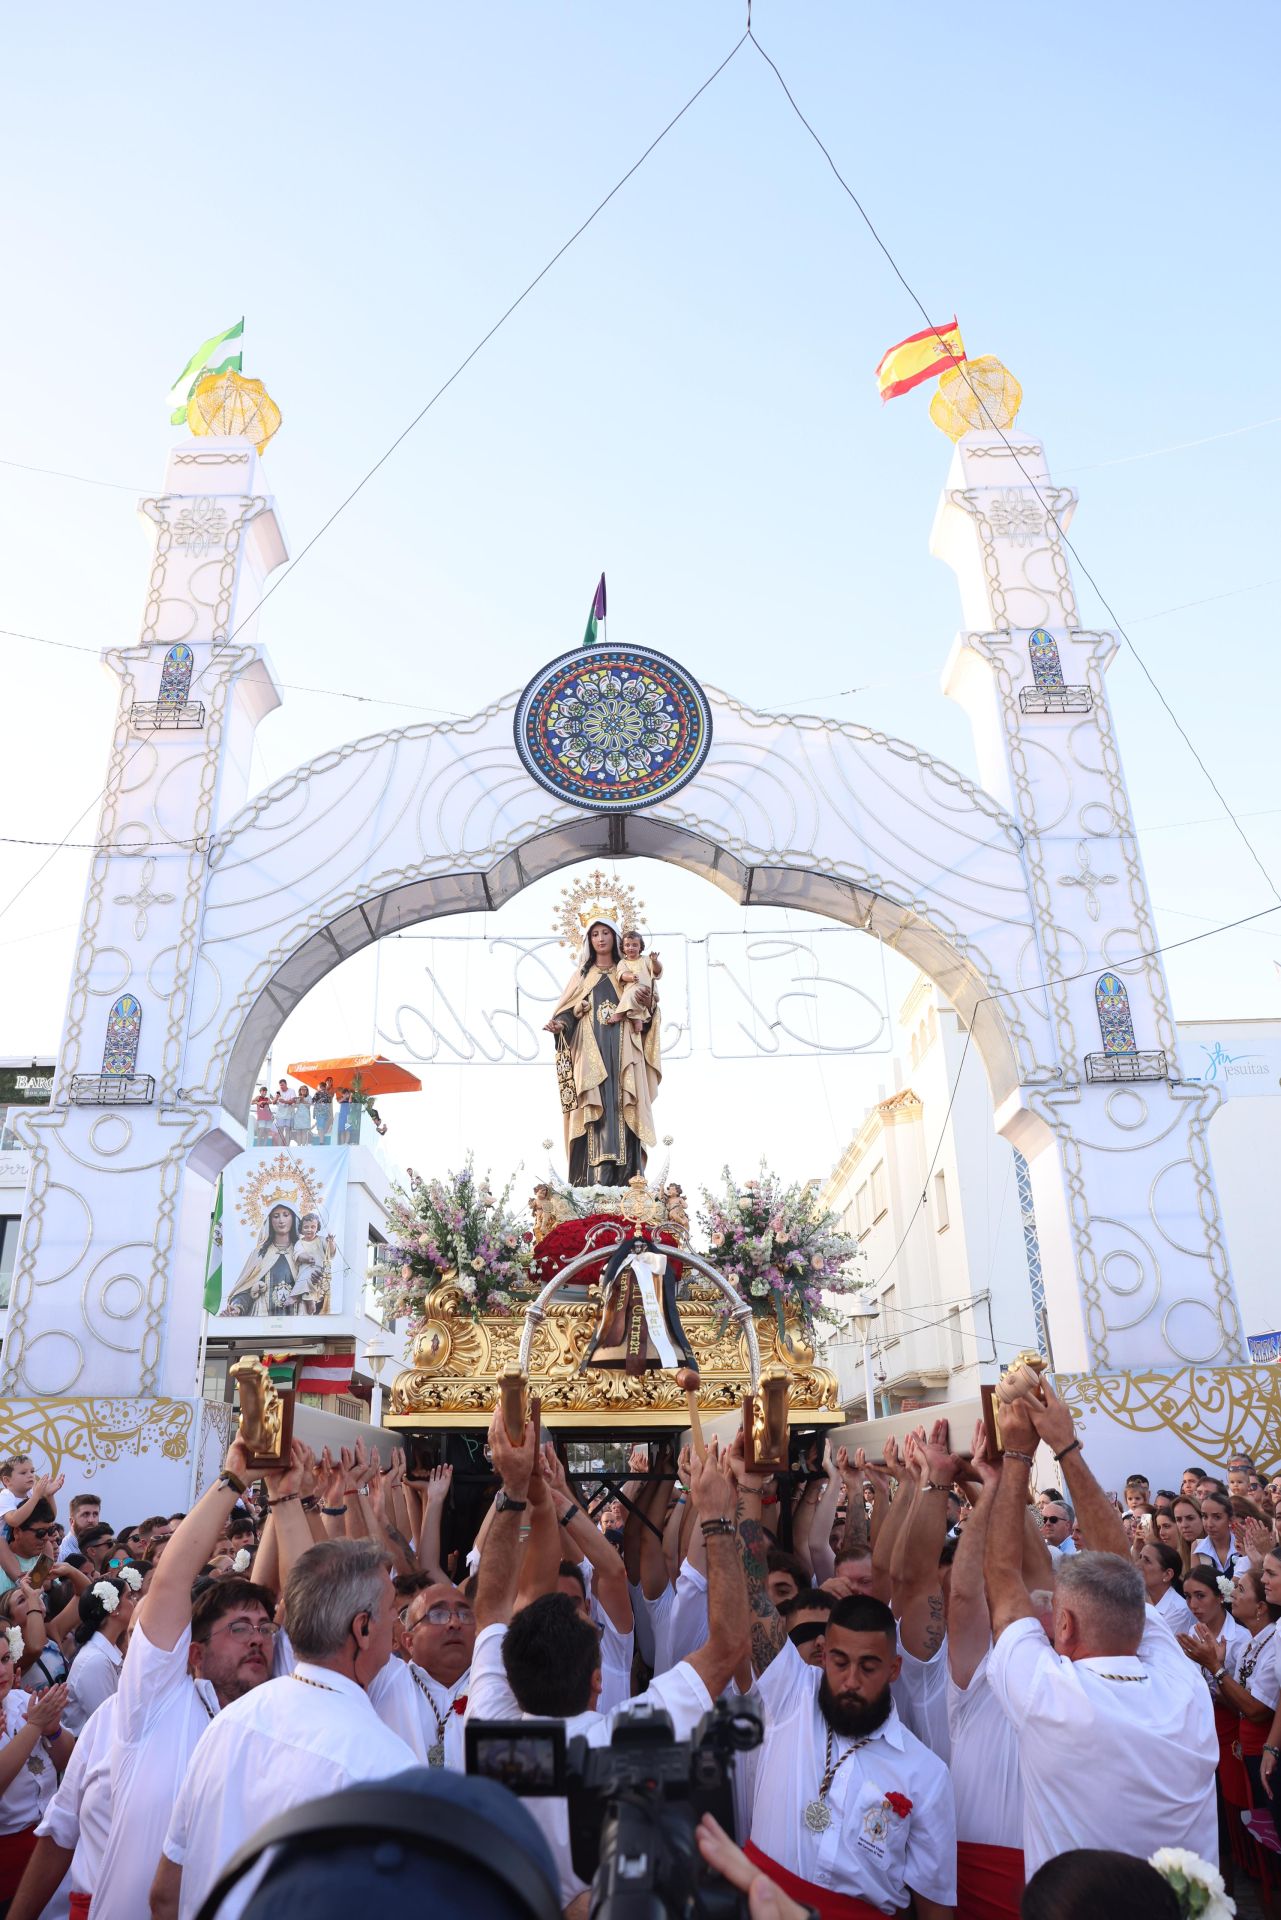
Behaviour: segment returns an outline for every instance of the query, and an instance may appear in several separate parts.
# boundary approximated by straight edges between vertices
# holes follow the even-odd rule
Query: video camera
[[[659,1708],[639,1703],[619,1715],[608,1746],[591,1746],[583,1735],[567,1741],[564,1723],[556,1720],[468,1721],[465,1736],[467,1772],[493,1779],[521,1797],[562,1797],[567,1801],[572,1865],[578,1877],[592,1886],[592,1920],[665,1920],[671,1913],[729,1920],[747,1912],[745,1899],[701,1859],[694,1836],[700,1819],[708,1811],[731,1836],[736,1832],[733,1795],[734,1755],[759,1747],[764,1732],[757,1702],[739,1696],[732,1702],[719,1699],[688,1741],[676,1741],[670,1716]]]

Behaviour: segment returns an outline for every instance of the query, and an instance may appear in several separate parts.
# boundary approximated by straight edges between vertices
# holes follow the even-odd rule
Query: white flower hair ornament
[[[15,1667],[24,1652],[24,1638],[21,1628],[15,1625],[9,1625],[6,1630],[6,1636],[10,1653]]]
[[[231,1569],[238,1574],[248,1571],[251,1565],[251,1555],[248,1549],[241,1548],[234,1556]]]
[[[141,1591],[143,1583],[143,1578],[136,1568],[125,1566],[118,1570],[117,1578],[135,1594]]]
[[[1149,1864],[1159,1872],[1175,1893],[1184,1920],[1231,1920],[1237,1913],[1236,1903],[1228,1896],[1220,1873],[1206,1861],[1189,1850],[1180,1848],[1161,1848],[1150,1857]]]
[[[110,1615],[116,1611],[120,1602],[120,1595],[117,1589],[111,1582],[99,1581],[90,1590],[91,1596],[100,1602],[105,1614]]]
[[[1234,1582],[1233,1577],[1221,1574],[1216,1576],[1216,1585],[1222,1600],[1228,1602],[1232,1599],[1234,1592]]]

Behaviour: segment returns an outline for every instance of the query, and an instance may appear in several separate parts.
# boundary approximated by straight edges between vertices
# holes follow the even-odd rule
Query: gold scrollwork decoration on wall
[[[1056,1388],[1077,1420],[1088,1422],[1091,1414],[1137,1436],[1167,1432],[1187,1446],[1189,1461],[1222,1465],[1234,1451],[1249,1455],[1265,1479],[1281,1467],[1281,1367],[1188,1367],[1175,1370],[1096,1375],[1061,1375]]]
[[[166,1399],[78,1398],[0,1403],[0,1454],[30,1452],[40,1470],[57,1474],[74,1466],[82,1477],[91,1478],[100,1467],[158,1452],[171,1461],[187,1459],[192,1441],[193,1410],[190,1403]]]

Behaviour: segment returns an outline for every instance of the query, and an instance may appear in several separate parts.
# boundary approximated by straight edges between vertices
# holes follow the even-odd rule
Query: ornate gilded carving
[[[57,1474],[74,1466],[79,1477],[90,1478],[104,1466],[159,1451],[167,1460],[187,1459],[192,1439],[193,1409],[190,1403],[165,1399],[85,1398],[0,1403],[0,1454],[30,1452],[41,1470]]]
[[[430,1316],[413,1341],[412,1364],[398,1376],[391,1391],[390,1423],[407,1427],[442,1416],[473,1416],[451,1424],[478,1424],[497,1404],[500,1375],[516,1367],[523,1321],[513,1316],[484,1315],[476,1322],[465,1317],[461,1292],[447,1281],[429,1297]],[[593,1369],[580,1376],[577,1370],[594,1330],[598,1309],[595,1287],[584,1300],[553,1299],[535,1333],[528,1372],[531,1392],[540,1397],[544,1414],[562,1412],[611,1418],[620,1415],[670,1415],[682,1424],[687,1417],[686,1401],[673,1373],[653,1370],[637,1379],[620,1371]],[[681,1318],[701,1369],[698,1405],[704,1414],[739,1410],[749,1385],[745,1336],[724,1314],[724,1298],[712,1286],[698,1282],[681,1299]],[[786,1353],[775,1321],[756,1320],[763,1367],[786,1369],[792,1421],[803,1421],[806,1415],[841,1415],[836,1375],[815,1363],[814,1349],[799,1322],[788,1326],[794,1352]]]
[[[1056,1388],[1077,1420],[1089,1423],[1091,1415],[1138,1436],[1165,1432],[1176,1436],[1192,1460],[1223,1463],[1233,1453],[1249,1454],[1264,1479],[1281,1469],[1281,1368],[1257,1367],[1189,1367],[1171,1371],[1057,1376]]]

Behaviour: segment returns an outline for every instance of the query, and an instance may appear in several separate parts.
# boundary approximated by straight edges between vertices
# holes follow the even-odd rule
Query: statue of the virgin
[[[636,988],[631,997],[636,1012],[619,1014],[619,1003],[625,989],[617,977],[623,965],[621,932],[612,920],[596,919],[586,930],[574,970],[545,1029],[555,1035],[570,1185],[577,1187],[622,1186],[645,1169],[647,1149],[655,1144],[652,1106],[661,1077],[660,1032],[656,997],[652,989]]]

